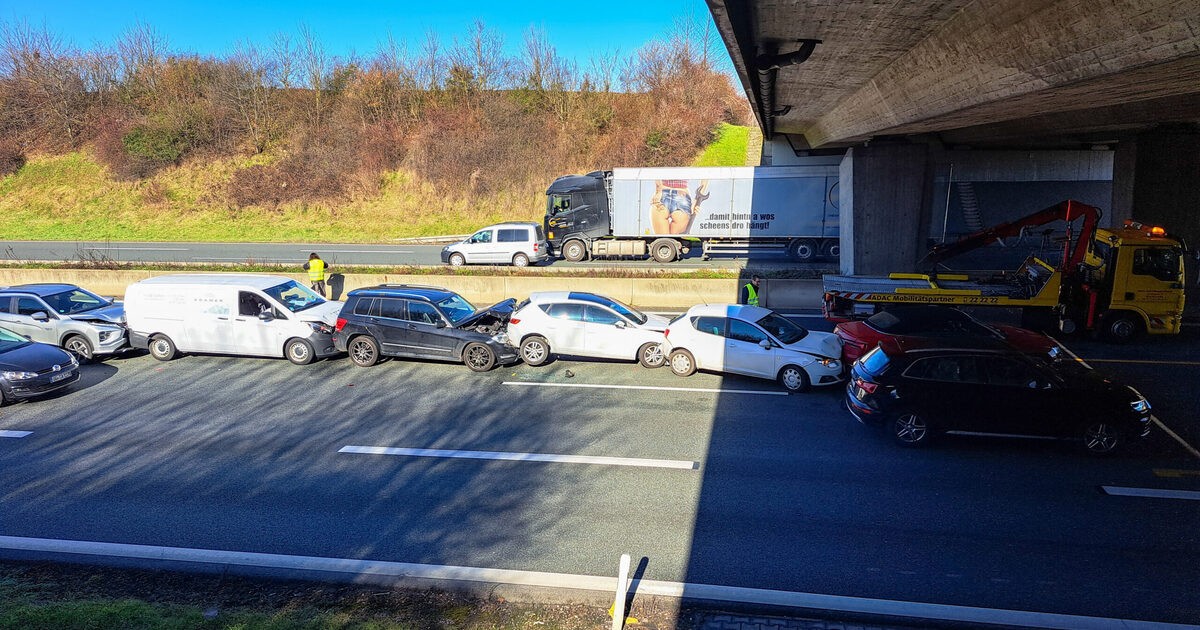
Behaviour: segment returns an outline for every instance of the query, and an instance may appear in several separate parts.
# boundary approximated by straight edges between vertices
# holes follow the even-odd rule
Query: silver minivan
[[[541,224],[530,222],[508,222],[483,228],[464,240],[444,247],[441,253],[441,262],[456,266],[472,263],[497,264],[510,264],[521,267],[547,260],[549,245],[545,238]]]

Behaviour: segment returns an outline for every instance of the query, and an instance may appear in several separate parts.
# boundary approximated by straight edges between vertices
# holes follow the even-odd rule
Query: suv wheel
[[[449,265],[457,267],[465,265],[465,257],[460,253],[452,253],[449,258]]]
[[[528,266],[530,262],[528,256],[523,253],[518,253],[513,256],[512,265],[518,267],[524,267]]]
[[[930,438],[932,431],[925,420],[918,413],[907,411],[902,413],[894,420],[890,424],[893,439],[898,443],[904,446],[911,447],[921,446],[927,444]]]
[[[666,362],[666,354],[661,343],[655,342],[648,342],[640,347],[638,354],[638,361],[643,367],[650,368],[658,368],[663,366]]]
[[[356,365],[362,367],[369,367],[375,365],[379,359],[379,347],[377,342],[371,337],[367,335],[361,335],[352,339],[349,343],[347,349],[348,354],[352,362]]]
[[[311,343],[302,339],[291,339],[285,344],[284,353],[290,362],[297,365],[307,365],[313,361],[315,353]]]
[[[671,369],[675,375],[686,377],[694,374],[696,370],[695,360],[692,354],[686,350],[682,349],[678,349],[670,353],[668,361]]]
[[[77,357],[77,360],[81,363],[88,362],[93,356],[93,348],[89,340],[81,335],[72,335],[63,341],[63,348]]]
[[[1097,420],[1088,423],[1083,430],[1083,443],[1086,450],[1090,453],[1098,455],[1106,455],[1115,451],[1122,442],[1121,433],[1112,423],[1102,420]]]
[[[535,335],[527,338],[522,343],[520,347],[520,354],[522,359],[527,365],[534,366],[538,366],[542,365],[548,361],[550,357],[550,347],[547,340],[543,337]]]
[[[463,363],[474,372],[485,372],[491,369],[495,364],[496,359],[495,354],[488,346],[482,343],[472,343],[467,345],[463,352]]]

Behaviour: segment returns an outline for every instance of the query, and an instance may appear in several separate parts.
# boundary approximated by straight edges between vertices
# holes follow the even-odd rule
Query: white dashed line
[[[0,438],[11,438],[18,439],[23,438],[31,434],[31,431],[0,430]]]
[[[84,247],[83,250],[98,251],[181,251],[191,251],[187,248],[166,248],[144,247],[131,247],[114,246],[110,247]]]
[[[692,392],[726,394],[731,393],[782,396],[788,396],[788,392],[759,390],[720,389],[647,386],[621,385],[587,384],[561,383],[510,381],[504,381],[502,385],[521,386],[608,389],[639,390]]]
[[[692,461],[593,456],[505,452],[380,447],[362,446],[344,446],[337,452],[344,453],[423,457],[498,460],[532,462],[588,464],[619,466],[696,470],[700,467],[697,462]]]
[[[351,253],[374,254],[410,254],[414,252],[408,250],[323,250],[322,248],[321,253]],[[312,252],[312,249],[305,249],[297,251]]]
[[[1194,491],[1172,490],[1126,487],[1106,486],[1101,486],[1105,493],[1114,496],[1173,499],[1200,501],[1200,492]]]
[[[343,580],[361,582],[370,577],[385,578],[397,582],[408,580],[444,580],[452,582],[601,591],[611,596],[617,581],[616,577],[397,562],[129,544],[0,536],[0,549],[25,552],[99,556],[147,561],[152,565],[184,562],[223,565],[234,573],[254,574],[264,568],[288,571],[316,571],[343,575]],[[639,597],[656,596],[852,613],[940,621],[952,624],[977,624],[1072,630],[1139,630],[1196,628],[1188,625],[1148,621],[916,602],[693,583],[640,580],[635,589]]]

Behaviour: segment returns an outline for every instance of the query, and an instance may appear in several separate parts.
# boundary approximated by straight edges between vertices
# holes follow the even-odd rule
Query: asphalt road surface
[[[773,383],[704,373],[685,379],[628,363],[560,359],[538,369],[519,364],[476,375],[460,365],[391,360],[363,370],[341,358],[298,367],[282,360],[189,355],[165,364],[136,354],[84,367],[84,378],[65,393],[0,409],[0,536],[27,537],[612,576],[619,554],[645,559],[645,579],[840,596],[1179,623],[1200,621],[1200,459],[1162,429],[1124,455],[1096,459],[1068,442],[951,436],[925,450],[903,450],[841,408],[841,387],[787,396]],[[1200,443],[1199,336],[1190,331],[1181,338],[1120,347],[1088,343],[1070,344],[1078,354],[1141,390],[1154,404],[1157,417],[1185,442]],[[1169,491],[1164,498],[1114,495],[1103,488]],[[516,460],[462,458],[464,453],[520,453]]]
[[[337,265],[441,265],[440,254],[443,245],[389,244],[220,243],[110,242],[27,241],[8,241],[0,253],[4,259],[18,261],[101,261],[222,264],[244,263],[303,264],[311,252],[316,252],[336,269]],[[621,260],[618,266],[675,269],[704,268],[734,268],[746,266],[747,257],[716,256],[710,261],[701,260],[699,248],[693,248],[684,259],[665,265],[647,260]],[[788,268],[835,268],[837,262],[823,261],[799,265],[780,255],[755,255],[754,266],[761,269]],[[615,265],[612,260],[573,262],[556,260],[542,265],[553,269],[570,268],[608,267]]]

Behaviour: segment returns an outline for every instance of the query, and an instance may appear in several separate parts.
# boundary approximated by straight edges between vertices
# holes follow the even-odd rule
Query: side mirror
[[[259,314],[258,318],[264,322],[273,321],[275,317],[273,312],[268,310],[263,312]]]
[[[761,339],[758,345],[765,350],[771,349],[772,345],[770,341],[766,339]]]
[[[628,328],[626,322],[622,320],[619,320],[614,323],[615,328],[622,329]]]
[[[35,321],[45,322],[49,320],[49,316],[46,312],[42,311],[38,311],[31,314],[32,319],[37,320]]]
[[[447,327],[447,325],[445,321],[441,319],[438,319],[435,324],[436,328],[442,329]]]

